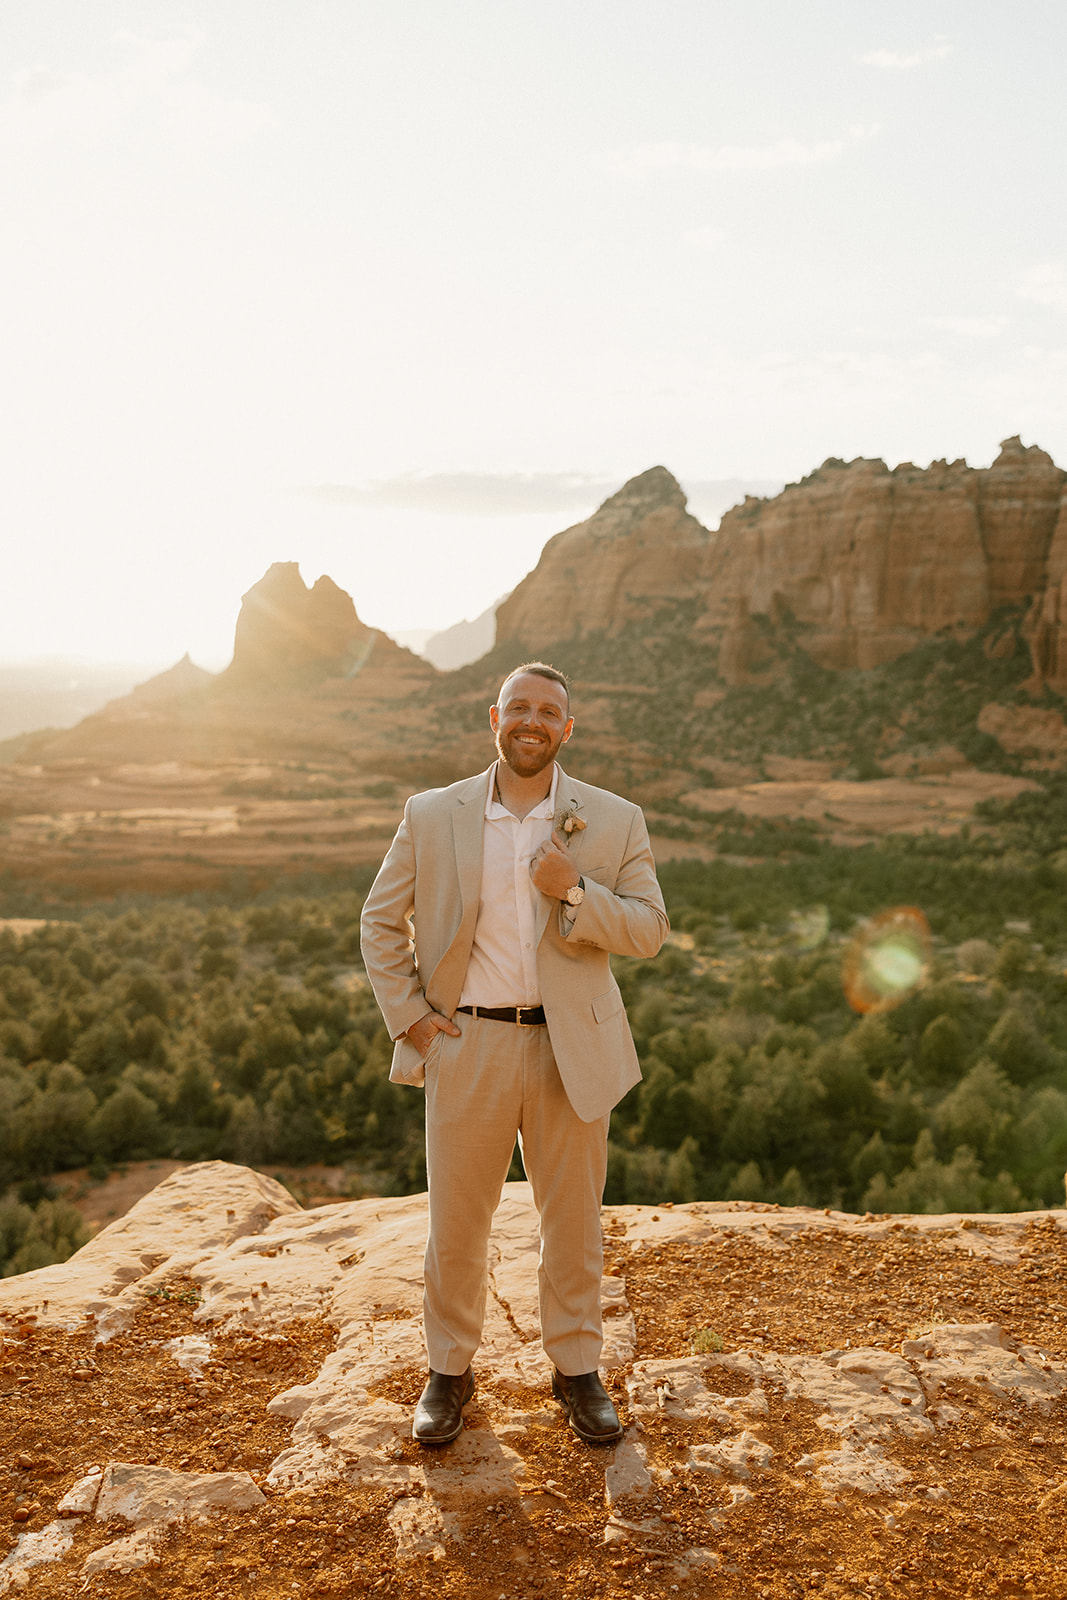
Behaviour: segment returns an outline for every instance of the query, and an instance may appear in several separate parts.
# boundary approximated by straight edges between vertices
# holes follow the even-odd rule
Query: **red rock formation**
[[[988,564],[990,607],[1018,603],[1042,590],[1066,475],[1039,446],[1024,447],[1018,435],[1002,442],[1000,455],[989,469],[977,472],[979,521]]]
[[[702,628],[724,631],[720,670],[729,683],[758,681],[773,669],[773,651],[750,619],[761,613],[776,622],[788,612],[803,627],[798,641],[823,665],[833,669],[874,666],[903,654],[928,635],[946,629],[967,633],[983,625],[998,606],[1021,603],[1043,590],[1066,475],[1041,448],[1006,439],[993,466],[979,471],[940,459],[924,470],[904,462],[891,472],[881,460],[830,461],[769,501],[751,497],[725,515],[717,533],[710,534],[686,512],[682,489],[664,468],[654,468],[628,483],[592,517],[548,541],[539,563],[499,609],[497,637],[536,652],[598,630],[614,631],[666,601],[702,596]],[[1067,594],[1057,589],[1034,627],[1046,679],[1059,683],[1067,676]],[[1063,517],[1057,548],[1061,583],[1067,572],[1067,522]]]
[[[1067,696],[1067,488],[1059,504],[1057,522],[1049,548],[1044,589],[1036,599],[1026,622],[1025,631],[1032,655],[1034,675],[1031,685],[1036,691],[1046,686],[1063,696]]]
[[[589,519],[553,537],[545,546],[538,564],[497,611],[497,641],[514,641],[528,651],[545,652],[555,643],[603,629],[613,632],[665,601],[691,596],[711,535],[687,510],[685,495],[671,474],[659,465],[630,480]]]
[[[772,501],[752,500],[726,514],[708,554],[704,576],[707,603],[705,626],[723,625],[738,594],[746,594],[751,611],[770,614],[775,604],[787,606],[797,621],[813,630],[803,644],[825,667],[868,667],[902,654],[928,633],[943,627],[976,628],[989,613],[987,566],[977,519],[973,474],[961,463],[936,462],[924,473],[907,462],[892,472],[880,461],[860,460],[848,464],[832,459],[801,483],[789,486]]]
[[[734,598],[729,618],[721,640],[717,667],[719,677],[731,687],[754,686],[771,682],[785,671],[785,664],[752,619],[746,598],[742,595]]]
[[[707,595],[706,626],[727,626],[738,596],[744,595],[752,612],[769,613],[781,602],[812,631],[802,643],[825,667],[867,667],[897,657],[929,634],[944,629],[970,631],[984,624],[997,606],[1026,600],[1041,588],[1061,492],[1067,477],[1036,445],[1026,449],[1017,437],[1006,441],[991,468],[973,471],[963,462],[934,461],[925,471],[905,462],[891,472],[880,460],[828,461],[808,478],[769,501],[750,500],[726,514],[708,551],[704,579]]]
[[[709,710],[725,692],[723,684],[767,684],[797,645],[830,668],[865,667],[896,657],[939,629],[970,631],[986,624],[996,606],[1033,601],[1025,629],[1035,663],[1035,680],[1067,696],[1067,475],[1037,448],[1006,440],[997,461],[984,471],[936,461],[926,470],[907,462],[890,471],[880,460],[830,461],[771,500],[747,499],[711,535],[685,509],[685,497],[674,477],[659,466],[630,481],[586,521],[551,540],[537,566],[498,609],[498,636],[526,652],[548,655],[557,644],[599,631],[617,634],[670,603],[697,600],[701,626],[719,643],[719,678],[692,688],[694,710]],[[309,591],[295,563],[276,564],[243,598],[233,662],[223,675],[208,677],[185,663],[73,729],[21,741],[22,760],[302,760],[334,751],[367,770],[448,782],[484,755],[484,728],[457,709],[454,682],[435,695],[436,669],[358,620],[351,598],[326,577]],[[588,685],[583,726],[597,732],[586,761],[607,763],[591,780],[610,782],[612,761],[650,767],[660,759],[650,744],[640,750],[620,731],[613,710],[616,695],[634,697],[625,662]],[[1014,619],[987,641],[990,654],[998,659],[1014,647]],[[672,644],[682,653],[691,643],[677,615],[663,619]],[[481,702],[476,676],[460,687],[460,702]]]
[[[234,660],[224,672],[213,676],[185,661],[68,730],[42,733],[31,744],[42,761],[95,759],[101,761],[220,761],[234,759],[300,761],[340,756],[373,771],[405,770],[428,750],[424,770],[452,781],[451,750],[442,758],[438,752],[448,737],[437,724],[413,740],[405,703],[426,690],[438,677],[435,667],[358,620],[351,597],[325,576],[308,590],[295,563],[278,563],[245,595],[237,625]],[[452,730],[452,744],[464,746]]]
[[[351,597],[324,575],[309,591],[301,578],[298,563],[274,563],[263,578],[245,594],[236,627],[233,660],[223,676],[227,686],[275,688],[282,686],[306,686],[328,677],[347,677],[371,651],[376,633],[359,620]]]

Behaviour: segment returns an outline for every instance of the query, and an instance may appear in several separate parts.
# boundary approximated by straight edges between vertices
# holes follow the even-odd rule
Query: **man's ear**
[[[499,718],[499,713],[498,706],[494,704],[489,709],[489,720],[491,729],[495,734],[498,730]]]
[[[571,736],[574,724],[574,718],[570,717],[567,722],[561,742],[564,743],[568,742]]]

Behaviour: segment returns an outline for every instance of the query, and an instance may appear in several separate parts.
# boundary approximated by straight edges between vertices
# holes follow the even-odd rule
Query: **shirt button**
[[[529,949],[531,948],[531,944],[528,940],[524,946],[524,948]]]

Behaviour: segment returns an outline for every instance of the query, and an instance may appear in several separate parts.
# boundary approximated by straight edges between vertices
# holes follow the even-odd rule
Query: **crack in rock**
[[[495,1273],[490,1272],[488,1280],[489,1288],[507,1323],[512,1332],[522,1345],[531,1342],[532,1336],[523,1332],[516,1319],[508,1302],[497,1287]]]

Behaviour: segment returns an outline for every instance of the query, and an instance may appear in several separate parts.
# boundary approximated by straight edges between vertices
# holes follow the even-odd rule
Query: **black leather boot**
[[[567,1412],[568,1422],[575,1433],[586,1442],[598,1444],[616,1443],[622,1436],[623,1430],[614,1407],[596,1371],[589,1373],[568,1377],[553,1368],[552,1393]]]
[[[471,1367],[461,1375],[449,1375],[431,1371],[415,1411],[411,1435],[417,1442],[424,1445],[442,1445],[450,1442],[458,1436],[463,1426],[462,1409],[474,1396],[475,1386]]]

